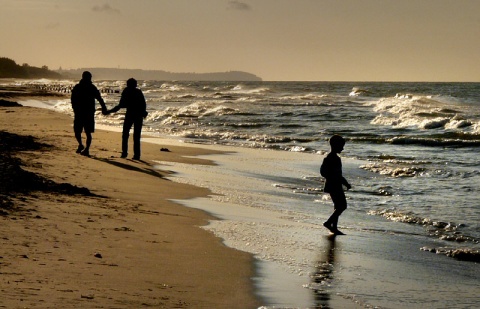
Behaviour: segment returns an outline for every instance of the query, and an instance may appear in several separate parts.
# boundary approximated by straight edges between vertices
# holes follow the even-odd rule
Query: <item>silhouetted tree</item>
[[[48,78],[57,79],[62,77],[58,72],[50,71],[46,65],[42,66],[41,68],[30,66],[26,63],[22,64],[22,66],[16,64],[14,60],[4,57],[0,57],[0,78]]]

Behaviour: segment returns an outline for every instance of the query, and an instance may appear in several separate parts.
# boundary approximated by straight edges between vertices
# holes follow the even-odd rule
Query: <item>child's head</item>
[[[339,135],[333,135],[330,139],[329,141],[332,151],[336,153],[340,153],[342,151],[345,144],[345,140]]]

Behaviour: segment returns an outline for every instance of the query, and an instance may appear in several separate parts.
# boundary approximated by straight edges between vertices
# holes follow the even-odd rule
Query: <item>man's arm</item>
[[[148,114],[148,112],[146,110],[146,101],[142,91],[140,90],[139,89],[139,94],[140,100],[142,107],[143,117],[145,118]]]
[[[75,113],[78,107],[79,102],[78,97],[78,87],[79,86],[75,85],[71,92],[71,101],[72,109],[73,109]]]
[[[100,104],[102,108],[102,114],[106,114],[107,110],[107,108],[99,90],[95,87],[95,98]]]

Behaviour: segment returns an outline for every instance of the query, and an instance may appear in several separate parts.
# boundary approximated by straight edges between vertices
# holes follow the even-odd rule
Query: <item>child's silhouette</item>
[[[334,212],[330,217],[323,225],[333,233],[339,235],[344,235],[337,227],[339,217],[347,207],[346,199],[343,188],[344,184],[348,190],[352,187],[342,175],[342,165],[341,160],[338,154],[342,152],[346,141],[340,135],[333,135],[330,139],[331,152],[325,157],[321,166],[320,171],[321,175],[326,179],[324,188],[324,192],[329,193],[334,204]]]

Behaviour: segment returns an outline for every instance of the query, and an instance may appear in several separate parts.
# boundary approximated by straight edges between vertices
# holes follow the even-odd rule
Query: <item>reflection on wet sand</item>
[[[330,308],[330,300],[332,292],[332,284],[334,280],[335,256],[336,251],[335,249],[336,245],[335,243],[336,235],[330,235],[326,237],[327,241],[327,247],[320,257],[315,266],[315,270],[311,277],[312,277],[311,289],[313,290],[314,296],[314,308]]]

